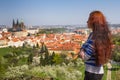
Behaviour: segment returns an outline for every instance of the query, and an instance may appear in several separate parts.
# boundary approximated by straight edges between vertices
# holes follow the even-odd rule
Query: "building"
[[[19,22],[18,18],[16,22],[15,21],[13,18],[12,28],[11,28],[7,31],[12,32],[12,36],[21,37],[25,37],[29,34],[28,33],[26,30],[26,26],[25,26],[23,21],[22,20]]]
[[[16,24],[13,18],[12,28],[13,33],[14,32],[18,31],[22,31],[25,30],[25,26],[23,21],[18,22],[20,21],[17,19]]]
[[[26,31],[30,34],[35,34],[39,32],[39,28],[30,28]]]

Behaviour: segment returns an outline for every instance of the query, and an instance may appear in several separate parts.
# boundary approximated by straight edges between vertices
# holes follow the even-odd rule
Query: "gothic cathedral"
[[[17,18],[16,24],[13,18],[12,30],[15,31],[21,31],[25,30],[25,26],[23,21],[22,20],[19,24],[19,20]]]

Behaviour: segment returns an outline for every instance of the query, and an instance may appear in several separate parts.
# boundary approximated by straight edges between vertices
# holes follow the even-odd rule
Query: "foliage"
[[[28,64],[31,64],[33,60],[33,53],[30,53],[28,57]]]
[[[40,50],[40,65],[45,66],[45,65],[49,65],[50,63],[50,57],[47,47],[43,42]]]
[[[14,67],[10,66],[12,67],[8,67],[8,69],[6,73],[5,72],[6,77],[4,78],[10,78],[19,77],[23,75],[29,68],[28,69],[28,65],[24,65],[22,66],[18,66]]]
[[[14,66],[17,64],[18,60],[16,53],[8,52],[10,53],[6,54],[3,56],[6,61],[6,65],[9,66],[13,65]]]
[[[112,80],[120,80],[120,75],[119,77],[120,73],[120,64],[116,64],[118,63],[112,65],[111,73],[112,71],[111,76]]]
[[[4,77],[6,71],[5,66],[5,61],[3,57],[1,55],[0,57],[0,79]]]
[[[115,46],[112,53],[112,59],[117,62],[120,62],[120,35],[116,34],[117,35],[112,35],[113,43]]]
[[[39,30],[39,34],[43,34],[44,33],[48,34],[55,33],[61,33],[65,32],[66,29],[64,28],[53,28],[49,29],[41,29]]]
[[[26,79],[30,80],[31,77],[48,78],[54,78],[56,80],[62,80],[60,79],[67,80],[80,80],[81,78],[82,73],[79,71],[81,71],[80,67],[81,68],[83,64],[82,60],[78,59],[77,59],[72,62],[69,62],[72,60],[67,60],[66,55],[64,54],[57,54],[53,52],[52,54],[49,54],[47,47],[48,46],[43,45],[43,48],[40,49],[44,49],[39,52],[38,47],[29,47],[25,45],[22,47],[17,48],[15,47],[10,47],[11,49],[11,51],[3,56],[3,55],[1,56],[0,61],[1,62],[2,60],[2,64],[0,66],[0,70],[4,70],[3,71],[3,72],[1,71],[1,76],[5,75],[5,77],[3,78],[10,80],[28,80]],[[29,65],[33,63],[33,57],[36,57],[40,57],[40,66],[38,67],[39,66],[26,65],[28,60]],[[35,55],[39,53],[39,55],[37,56]],[[4,61],[4,65],[3,63]],[[6,71],[7,69],[7,73]]]
[[[104,74],[102,80],[106,80],[107,78],[107,74],[108,68],[106,63],[103,67],[104,67]]]
[[[46,65],[50,65],[57,64],[55,65],[60,64],[64,63],[63,62],[67,63],[69,61],[66,59],[66,55],[61,53],[62,54],[55,54],[54,51],[51,55],[48,51],[47,46],[43,43],[40,50],[40,65],[45,66]]]
[[[120,46],[116,45],[113,51],[112,58],[114,61],[119,62],[120,62]]]
[[[20,65],[24,65],[28,63],[28,58],[24,56],[22,57],[18,60],[17,65],[22,66]]]
[[[55,56],[53,58],[53,62],[56,64],[61,64],[63,61],[63,59],[61,55],[57,54],[55,54]]]
[[[3,56],[10,52],[11,52],[12,48],[8,48],[10,47],[6,48],[0,48],[0,55]]]
[[[120,46],[120,35],[116,34],[117,35],[112,35],[113,44],[118,45]]]
[[[82,76],[82,74],[80,70],[77,68],[80,67],[78,68],[82,67],[83,63],[82,60],[78,59],[77,61],[76,59],[76,64],[72,62],[67,65],[64,63],[63,63],[60,65],[54,65],[50,66],[52,65],[40,66],[31,68],[30,69],[28,65],[19,66],[13,67],[14,66],[9,67],[6,73],[5,72],[5,76],[4,78],[8,80],[10,79],[15,80],[27,80],[29,77],[29,80],[33,80],[30,78],[35,77],[36,77],[40,79],[53,78],[55,80],[80,80]]]

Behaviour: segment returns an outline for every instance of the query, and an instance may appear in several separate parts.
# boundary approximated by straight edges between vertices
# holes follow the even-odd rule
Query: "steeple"
[[[22,18],[20,21],[20,23],[23,23],[24,22]]]
[[[18,19],[17,19],[16,23],[13,18],[12,28],[13,26],[13,31],[21,31],[25,29],[25,26],[23,20],[20,20],[20,23]]]
[[[12,27],[15,27],[15,22],[13,18],[13,22]]]
[[[18,18],[17,21],[16,25],[18,26],[19,24]]]
[[[21,30],[24,30],[25,28],[25,26],[22,18],[20,21],[20,26]]]

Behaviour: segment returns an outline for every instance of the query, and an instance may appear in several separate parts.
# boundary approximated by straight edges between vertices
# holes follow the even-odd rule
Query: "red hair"
[[[88,27],[92,29],[93,30],[93,34],[92,38],[94,42],[94,44],[96,55],[95,53],[96,59],[96,63],[97,65],[104,64],[110,59],[111,55],[111,35],[110,31],[108,27],[108,24],[105,17],[102,12],[98,11],[94,11],[90,13],[88,21]]]

